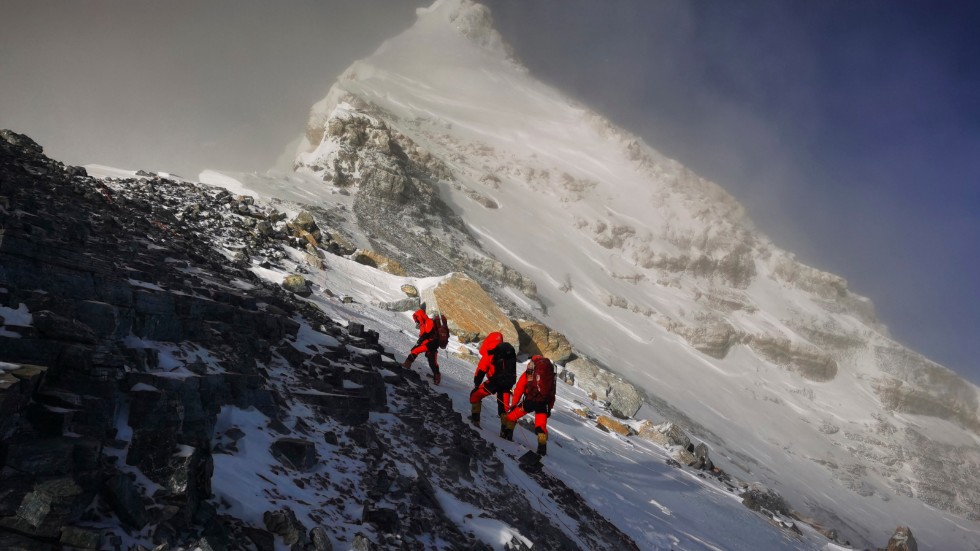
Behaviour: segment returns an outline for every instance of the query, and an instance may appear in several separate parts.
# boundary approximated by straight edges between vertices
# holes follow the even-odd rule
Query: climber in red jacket
[[[424,310],[419,309],[413,314],[413,318],[419,330],[419,337],[415,346],[402,364],[402,367],[408,369],[412,364],[419,354],[424,354],[433,375],[434,384],[439,385],[441,381],[441,377],[437,358],[438,348],[438,335],[436,334],[434,322],[427,315]]]
[[[537,450],[538,455],[546,455],[548,438],[547,421],[554,406],[556,394],[556,381],[554,364],[548,359],[539,355],[534,355],[528,362],[526,371],[521,375],[514,390],[512,401],[513,405],[506,418],[510,431],[516,426],[517,421],[527,413],[535,413],[535,431],[538,443]]]
[[[510,392],[514,385],[516,377],[516,352],[512,345],[503,341],[503,335],[499,332],[493,332],[488,335],[481,344],[480,349],[481,358],[478,364],[474,377],[474,387],[470,394],[471,412],[470,418],[474,425],[480,427],[480,416],[482,405],[482,399],[489,395],[496,394],[497,400],[497,410],[501,423],[501,429],[500,436],[511,441],[513,432],[505,420],[505,415],[510,405]]]

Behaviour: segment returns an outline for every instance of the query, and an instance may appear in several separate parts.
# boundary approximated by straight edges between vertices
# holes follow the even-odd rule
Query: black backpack
[[[502,342],[489,352],[493,356],[494,373],[492,378],[496,386],[501,387],[512,388],[516,382],[516,352],[512,345],[506,342]]]

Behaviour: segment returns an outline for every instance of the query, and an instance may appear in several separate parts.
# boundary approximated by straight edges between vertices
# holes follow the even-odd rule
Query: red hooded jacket
[[[411,354],[417,355],[436,351],[438,348],[438,341],[433,321],[427,315],[424,310],[419,309],[413,315],[413,319],[419,327],[419,338],[415,347],[411,350]]]
[[[503,335],[499,332],[492,332],[483,341],[479,349],[481,356],[474,376],[482,381],[481,372],[488,378],[492,378],[494,374],[493,356],[489,352],[496,348],[503,340]],[[479,385],[479,381],[475,384]]]

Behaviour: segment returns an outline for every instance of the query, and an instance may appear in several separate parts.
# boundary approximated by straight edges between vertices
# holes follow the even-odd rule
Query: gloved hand
[[[546,417],[550,418],[552,411],[552,407],[549,406],[546,411]]]

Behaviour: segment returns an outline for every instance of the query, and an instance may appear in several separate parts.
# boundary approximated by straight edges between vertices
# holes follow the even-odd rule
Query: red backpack
[[[525,398],[527,401],[549,403],[554,395],[555,391],[555,368],[553,363],[549,359],[538,355],[531,357],[532,367],[527,374],[525,392]]]
[[[440,349],[445,349],[448,345],[450,334],[446,317],[441,314],[433,316],[432,320],[434,324],[434,330],[436,337],[436,341]]]

